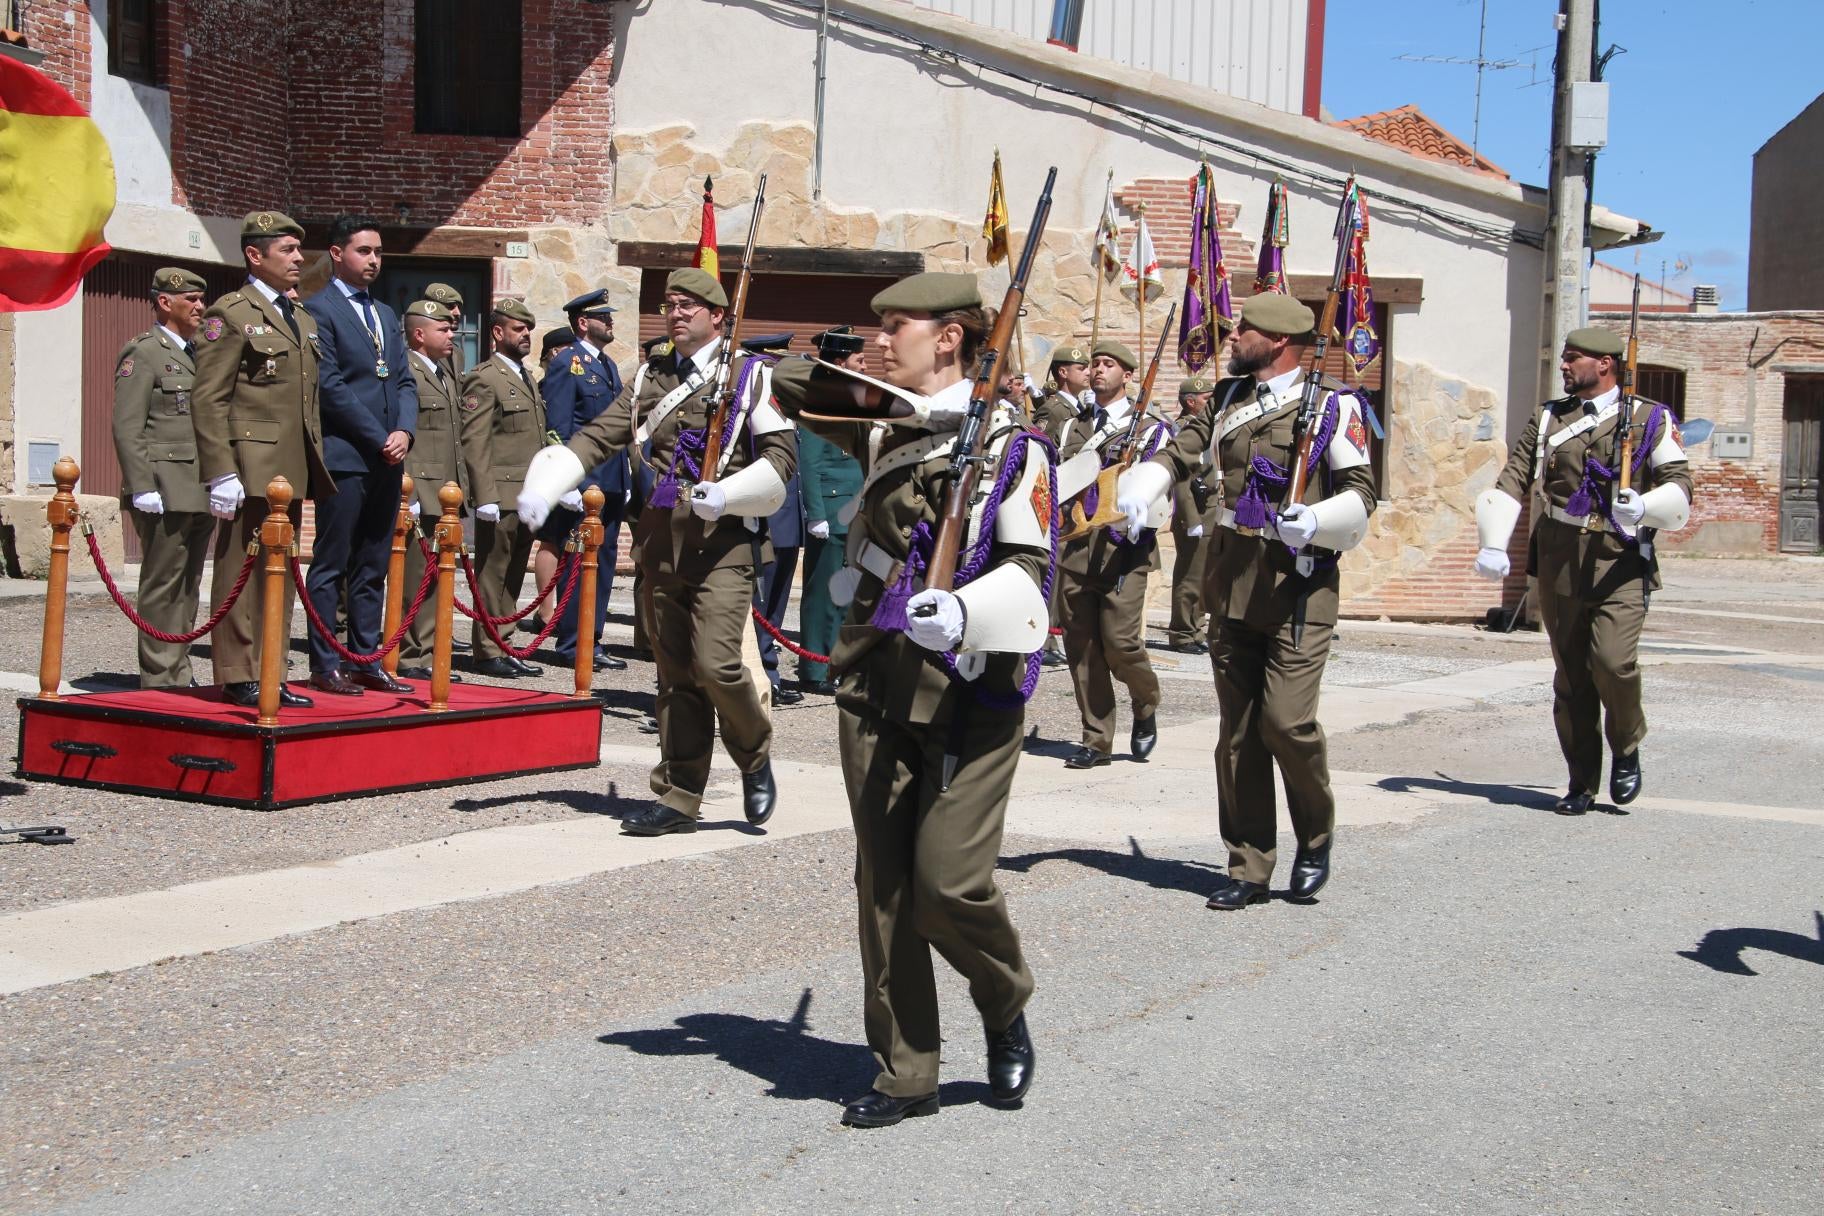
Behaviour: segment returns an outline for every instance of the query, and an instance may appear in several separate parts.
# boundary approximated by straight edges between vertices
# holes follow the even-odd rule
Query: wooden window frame
[[[128,35],[122,28],[126,23],[123,16],[124,0],[112,0],[108,6],[107,33],[108,74],[154,88],[164,88],[161,53],[160,27],[164,14],[162,0],[142,0],[146,14],[142,35],[145,46],[142,68],[130,70],[124,65],[121,50]]]
[[[526,132],[522,104],[524,81],[523,7],[520,0],[414,0],[413,130],[415,134],[480,139],[520,140]],[[438,35],[426,38],[427,30],[438,30]],[[435,10],[435,20],[426,19]]]

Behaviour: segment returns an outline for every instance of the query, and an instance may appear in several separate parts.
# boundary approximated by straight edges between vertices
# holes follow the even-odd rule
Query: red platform
[[[76,695],[57,700],[21,698],[20,746],[15,774],[23,778],[266,810],[316,802],[599,765],[601,714],[599,702],[504,686],[452,684],[448,712],[428,713],[428,684],[414,681],[416,695],[400,696],[370,691],[357,698],[315,694],[312,708],[281,709],[279,726],[257,726],[257,711],[226,703],[219,688],[128,691]]]

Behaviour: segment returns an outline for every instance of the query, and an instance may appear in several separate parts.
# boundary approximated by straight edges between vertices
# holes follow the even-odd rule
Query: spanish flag
[[[27,311],[54,308],[70,300],[84,273],[110,251],[101,234],[115,204],[115,173],[109,150],[103,135],[68,91],[41,71],[0,56],[0,311]]]
[[[1009,258],[1008,224],[1009,218],[1004,191],[1002,169],[998,147],[995,152],[991,178],[990,194],[981,234],[988,243],[987,260],[989,265],[995,265]]]
[[[719,263],[715,212],[713,198],[713,180],[707,175],[705,179],[698,246],[692,265],[704,270],[713,277],[719,277]]]

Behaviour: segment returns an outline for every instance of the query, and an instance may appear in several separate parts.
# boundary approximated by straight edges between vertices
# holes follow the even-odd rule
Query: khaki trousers
[[[1105,755],[1112,751],[1118,709],[1112,682],[1117,680],[1127,687],[1136,719],[1155,713],[1160,701],[1160,687],[1146,652],[1143,627],[1148,572],[1141,568],[1118,580],[1105,580],[1063,572],[1059,574],[1061,613],[1064,620],[1064,642],[1082,722],[1082,744]]]
[[[1625,755],[1636,751],[1648,732],[1642,704],[1642,680],[1637,658],[1639,641],[1646,615],[1646,604],[1638,583],[1632,583],[1624,595],[1598,602],[1540,592],[1540,611],[1551,645],[1555,666],[1553,715],[1561,750],[1566,761],[1571,789],[1594,794],[1601,788],[1604,737],[1613,755]]]
[[[936,1091],[942,1039],[931,949],[963,975],[985,1026],[997,1032],[1013,1024],[1035,985],[994,875],[1003,833],[1005,809],[1021,749],[1024,712],[999,712],[972,705],[955,774],[947,791],[938,790],[951,724],[912,725],[887,719],[865,705],[839,704],[839,736],[843,770],[857,841],[856,873],[866,1036],[880,1070],[872,1088],[902,1098]]]
[[[509,615],[518,609],[517,602],[525,581],[534,531],[523,523],[516,511],[502,510],[498,521],[478,520],[476,524],[475,565],[481,603],[475,607],[493,617]],[[478,662],[503,657],[504,650],[489,638],[480,621],[471,624],[472,657]],[[507,625],[496,628],[506,638],[515,626]],[[551,603],[562,594],[562,586],[553,590]]]
[[[770,691],[762,701],[763,679],[745,659],[744,643],[751,647],[752,565],[715,568],[696,582],[673,573],[648,571],[640,584],[641,607],[653,647],[658,680],[656,711],[661,759],[649,780],[662,805],[700,819],[700,805],[709,775],[719,721],[724,748],[743,774],[759,770],[769,759],[771,734]]]
[[[1270,633],[1253,629],[1233,618],[1218,624],[1211,654],[1221,716],[1215,760],[1218,781],[1219,827],[1229,853],[1230,877],[1266,885],[1276,859],[1276,797],[1272,768],[1276,761],[1287,791],[1289,816],[1297,839],[1302,846],[1314,849],[1327,843],[1335,827],[1335,802],[1329,785],[1324,731],[1316,720],[1321,679],[1334,631],[1331,625],[1306,624],[1300,648],[1292,647],[1290,621]]]
[[[183,633],[195,628],[203,568],[210,555],[210,539],[216,520],[206,512],[170,512],[152,515],[129,508],[142,551],[136,608],[147,623],[166,633]],[[188,645],[159,641],[140,631],[137,638],[141,688],[188,687],[193,677]]]
[[[1207,641],[1209,630],[1208,614],[1203,604],[1203,585],[1209,536],[1193,537],[1177,534],[1174,562],[1172,572],[1171,615],[1167,639],[1174,646]]]
[[[260,679],[262,618],[265,595],[264,556],[256,558],[256,566],[237,602],[210,636],[214,681],[218,684],[256,682]],[[236,517],[217,530],[213,554],[211,605],[212,614],[232,589],[246,559],[247,547],[258,540],[260,530],[270,510],[266,499],[250,497],[246,497]],[[295,584],[288,570],[283,585],[283,614],[289,637],[296,592]],[[294,531],[301,525],[302,501],[294,500],[288,508]]]

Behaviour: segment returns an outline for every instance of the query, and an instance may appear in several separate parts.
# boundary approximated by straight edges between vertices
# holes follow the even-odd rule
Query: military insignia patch
[[[218,317],[205,318],[201,328],[201,332],[205,340],[212,342],[219,340],[223,335],[225,328],[223,320]]]
[[[244,336],[250,337],[255,335],[257,331],[257,327],[250,323],[245,323],[242,328]]]
[[[1368,437],[1366,428],[1359,413],[1352,415],[1345,432],[1347,439],[1361,454],[1368,454]]]
[[[578,376],[585,374],[582,361],[579,355],[572,355],[569,367],[570,374]]]
[[[471,396],[465,396],[461,401],[461,405],[463,409],[471,411],[477,410],[481,407],[478,398]]]
[[[134,361],[132,357],[128,356],[121,361],[117,368],[117,376],[121,378],[126,378],[131,376],[134,368]]]
[[[186,391],[178,391],[174,397],[174,403],[180,413],[189,413],[190,394]]]
[[[1042,528],[1049,530],[1052,522],[1052,505],[1049,475],[1041,475],[1035,479],[1031,499],[1032,507],[1036,518]]]

